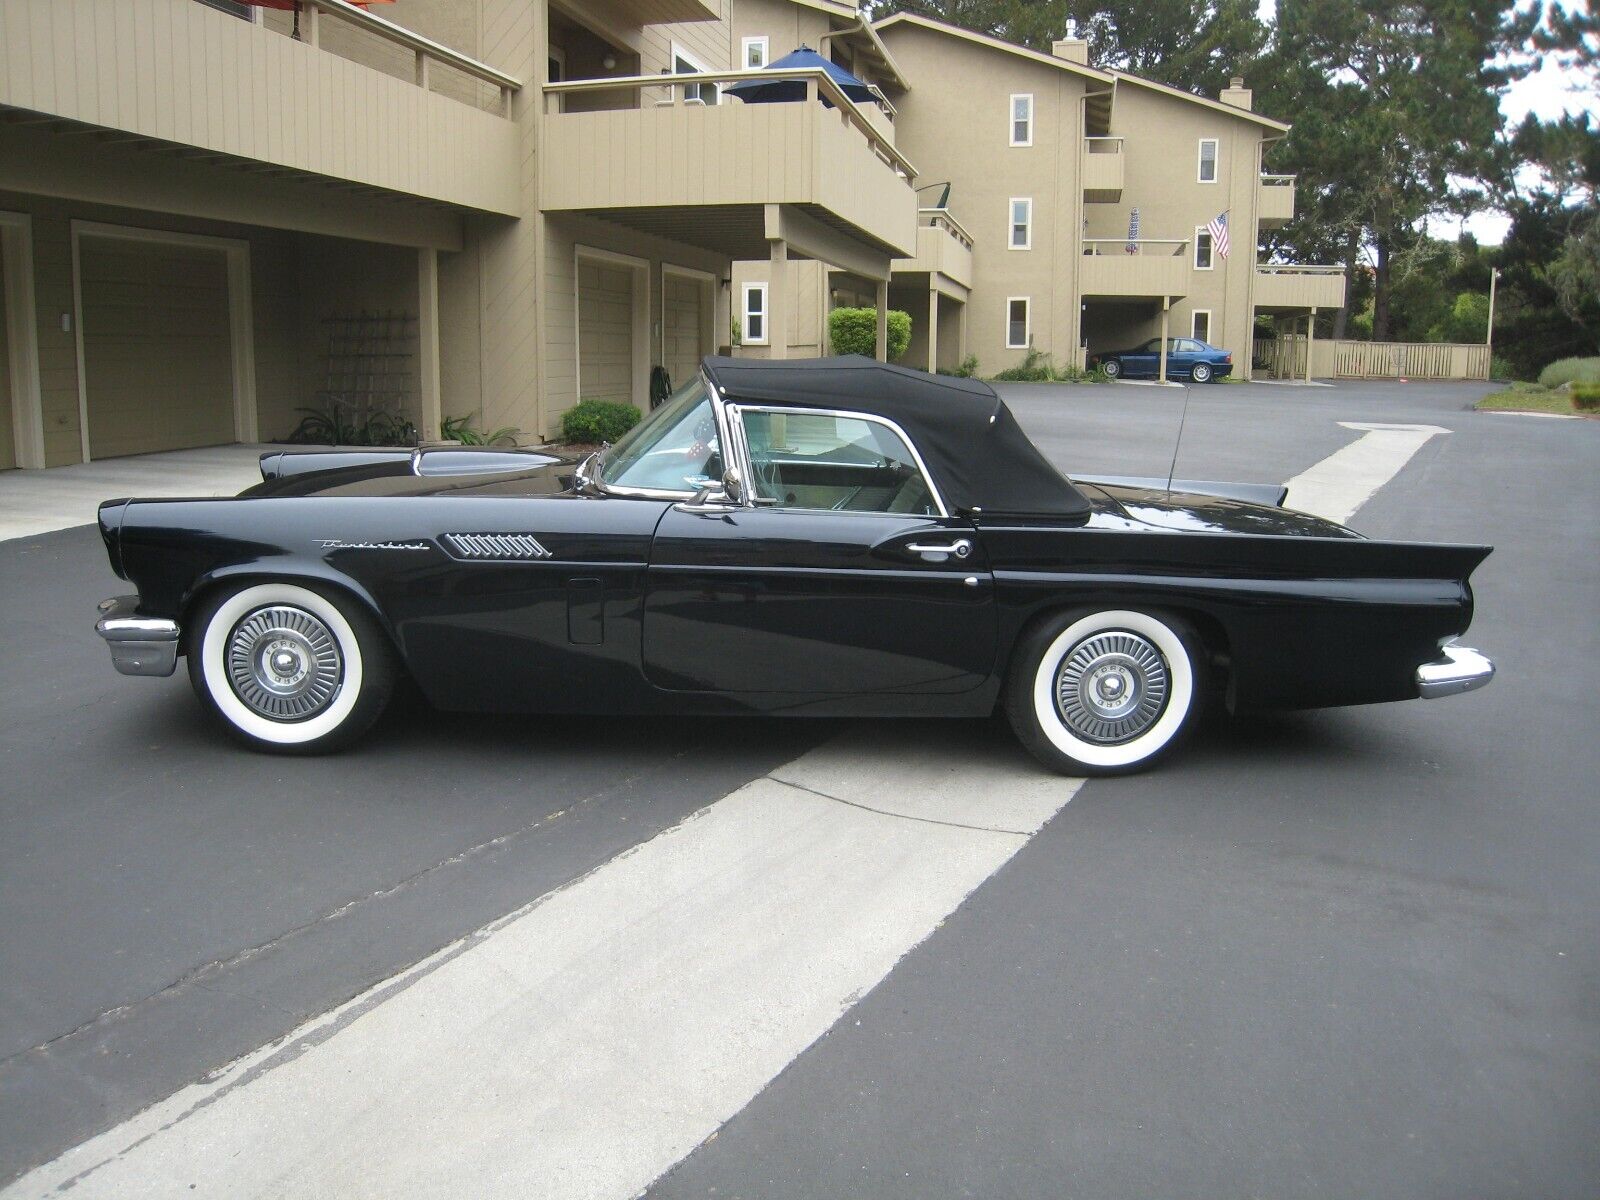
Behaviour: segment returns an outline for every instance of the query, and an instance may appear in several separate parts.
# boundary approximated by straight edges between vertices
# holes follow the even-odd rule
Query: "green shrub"
[[[1518,377],[1518,370],[1513,363],[1498,355],[1492,356],[1490,371],[1490,379],[1496,381],[1516,381]]]
[[[852,308],[843,307],[833,309],[829,314],[829,340],[834,354],[857,354],[872,358],[876,352],[877,312],[872,308]],[[910,314],[900,310],[890,310],[887,315],[888,337],[887,356],[890,361],[897,360],[909,346],[912,328]]]
[[[1588,411],[1600,411],[1600,382],[1574,382],[1571,388],[1571,398],[1573,406],[1578,409]]]
[[[1537,380],[1544,387],[1553,389],[1575,382],[1600,383],[1600,357],[1574,358],[1558,359],[1542,369]]]
[[[566,440],[579,443],[615,442],[640,421],[642,415],[639,409],[629,404],[596,400],[584,400],[562,415],[562,434]]]
[[[937,374],[951,377],[970,378],[977,375],[978,367],[978,361],[975,355],[968,355],[956,368],[946,368],[940,367],[935,370]]]
[[[516,445],[516,436],[522,431],[514,427],[501,427],[488,431],[481,431],[474,428],[471,414],[454,417],[447,417],[441,423],[441,438],[457,441],[466,446],[481,446]]]
[[[1057,373],[1052,363],[1050,355],[1031,347],[1027,351],[1022,364],[1000,370],[993,377],[995,381],[1016,382],[1051,382],[1057,380]]]

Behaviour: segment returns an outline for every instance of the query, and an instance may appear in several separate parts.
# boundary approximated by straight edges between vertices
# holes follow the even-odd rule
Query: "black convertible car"
[[[1282,487],[1062,476],[1043,458],[990,387],[851,358],[782,362],[707,358],[702,372],[617,443],[579,462],[518,450],[367,450],[267,453],[261,483],[230,499],[108,501],[98,515],[112,567],[139,592],[102,603],[98,629],[123,674],[170,676],[182,654],[200,700],[250,746],[275,751],[320,751],[349,742],[377,720],[400,676],[409,675],[435,706],[451,710],[985,717],[1002,706],[1023,743],[1050,767],[1096,775],[1138,769],[1172,747],[1208,699],[1236,709],[1341,705],[1445,695],[1486,684],[1493,665],[1454,642],[1473,614],[1468,578],[1489,548],[1373,541],[1319,518],[1281,509]]]

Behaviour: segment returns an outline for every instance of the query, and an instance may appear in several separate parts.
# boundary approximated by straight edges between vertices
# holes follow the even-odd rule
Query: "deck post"
[[[1314,325],[1318,309],[1313,306],[1307,319],[1307,330],[1305,376],[1305,383],[1310,384],[1312,380],[1312,361],[1314,345]]]
[[[930,285],[927,338],[927,372],[936,373],[938,366],[939,293],[936,287]]]
[[[787,313],[789,298],[786,282],[787,272],[788,244],[784,238],[770,239],[770,265],[766,307],[766,314],[769,354],[770,359],[786,359],[789,355]]]
[[[1163,384],[1168,383],[1167,370],[1168,356],[1167,351],[1170,317],[1170,296],[1162,296],[1162,305],[1158,381]]]
[[[437,251],[430,246],[418,249],[418,336],[420,385],[419,390],[419,432],[422,439],[431,441],[440,437],[441,415],[440,328]]]
[[[876,282],[876,316],[877,320],[875,357],[881,362],[887,362],[888,337],[887,324],[888,300],[888,279],[883,279]]]

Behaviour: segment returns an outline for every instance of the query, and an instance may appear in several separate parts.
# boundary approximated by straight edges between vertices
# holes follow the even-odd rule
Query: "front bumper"
[[[1496,673],[1493,662],[1477,650],[1454,644],[1441,646],[1441,657],[1417,667],[1416,680],[1419,698],[1427,699],[1438,698],[1475,690],[1488,684]]]
[[[124,675],[166,677],[175,672],[179,646],[180,630],[176,621],[137,615],[138,596],[128,595],[108,599],[100,603],[96,631],[108,644],[116,670]]]

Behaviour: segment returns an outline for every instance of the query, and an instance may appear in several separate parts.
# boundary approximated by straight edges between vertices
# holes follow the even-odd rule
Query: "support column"
[[[418,252],[418,355],[420,382],[419,387],[419,434],[423,440],[438,440],[441,432],[441,392],[438,266],[437,251],[432,248],[420,248]]]
[[[785,239],[771,239],[770,244],[770,265],[767,295],[767,314],[769,357],[774,360],[787,358],[789,354],[787,312],[789,297],[787,286],[788,245]]]
[[[968,334],[968,308],[971,302],[970,293],[968,299],[961,303],[958,313],[958,359],[960,363],[964,363],[969,355]]]
[[[876,288],[876,312],[877,320],[875,356],[879,362],[887,362],[888,337],[887,326],[888,294],[888,279],[877,281]]]
[[[1318,309],[1313,307],[1307,321],[1306,360],[1305,369],[1305,381],[1308,385],[1312,379],[1312,361],[1314,345],[1314,325]]]
[[[927,372],[937,373],[938,363],[939,294],[936,288],[930,286],[927,338]]]
[[[1168,382],[1167,373],[1167,346],[1169,334],[1170,310],[1170,296],[1162,296],[1162,305],[1158,381],[1164,384]]]

